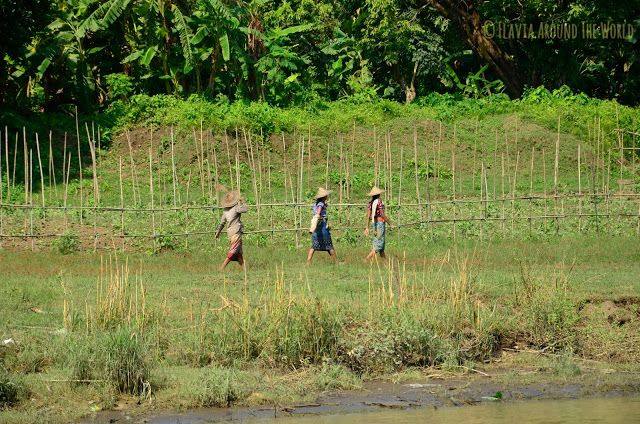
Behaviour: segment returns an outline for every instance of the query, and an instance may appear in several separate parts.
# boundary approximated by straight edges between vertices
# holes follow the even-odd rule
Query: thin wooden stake
[[[40,149],[39,138],[38,133],[36,133],[36,137],[37,157],[39,166],[41,185],[40,191],[41,193],[41,199],[43,210],[44,213],[45,203],[45,195],[44,191],[45,187],[44,182],[43,170],[41,158]]]
[[[177,206],[177,194],[176,179],[177,179],[175,162],[174,143],[174,136],[173,125],[170,130],[171,144],[171,160],[172,178],[173,200],[173,207],[176,208]]]
[[[151,206],[152,230],[153,250],[155,253],[157,248],[156,243],[156,233],[155,210],[154,195],[153,172],[153,166],[152,151],[153,150],[149,149],[149,175]]]
[[[92,163],[93,184],[94,198],[94,206],[99,204],[100,198],[99,193],[99,189],[97,171],[97,163],[95,145],[95,141],[91,137],[87,123],[85,123],[86,130],[89,144]]]
[[[123,157],[119,156],[119,178],[120,200],[120,221],[122,244],[122,250],[124,253],[125,247],[125,230],[124,207],[124,191],[123,187],[122,164],[122,158]]]
[[[414,125],[414,162],[415,184],[416,196],[421,220],[424,220],[423,209],[420,203],[421,203],[421,198],[419,185],[418,172],[418,165],[417,142],[417,129]]]

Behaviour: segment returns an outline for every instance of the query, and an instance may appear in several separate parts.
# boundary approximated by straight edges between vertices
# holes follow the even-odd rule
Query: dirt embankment
[[[584,366],[585,372],[571,378],[562,377],[542,367],[501,368],[489,367],[482,371],[473,369],[468,375],[449,376],[435,373],[410,382],[398,383],[387,381],[376,381],[365,383],[362,391],[334,391],[320,394],[315,401],[298,403],[226,408],[205,408],[183,411],[161,410],[150,413],[141,410],[135,402],[119,404],[115,410],[102,413],[81,422],[92,423],[109,423],[121,421],[144,423],[187,423],[192,424],[222,422],[255,418],[269,418],[314,415],[345,414],[390,409],[466,407],[489,402],[508,402],[518,400],[549,399],[570,399],[615,396],[637,396],[640,392],[640,373],[619,371],[605,368],[594,369]]]

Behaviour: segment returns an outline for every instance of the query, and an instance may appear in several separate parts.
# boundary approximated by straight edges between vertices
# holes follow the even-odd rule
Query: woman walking
[[[327,198],[331,191],[329,191],[321,187],[319,187],[315,197],[314,214],[309,232],[311,233],[311,247],[308,253],[307,259],[307,263],[310,264],[315,251],[327,251],[335,263],[336,259],[337,260],[335,251],[333,246],[330,232],[327,223]]]
[[[220,223],[216,231],[215,238],[219,238],[221,232],[227,223],[227,232],[230,244],[227,256],[219,269],[222,270],[232,261],[237,261],[240,267],[244,268],[244,263],[242,247],[242,240],[243,226],[241,220],[241,214],[247,212],[248,208],[241,197],[239,191],[232,191],[226,193],[220,204],[224,209]]]
[[[367,223],[364,232],[367,237],[369,234],[369,226],[374,230],[374,236],[372,249],[365,259],[368,260],[374,257],[377,252],[381,258],[385,258],[385,240],[386,224],[390,222],[384,211],[385,207],[380,195],[384,191],[375,186],[368,194],[371,198],[368,204],[367,215]]]

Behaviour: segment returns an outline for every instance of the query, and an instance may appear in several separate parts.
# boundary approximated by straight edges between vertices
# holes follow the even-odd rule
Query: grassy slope
[[[232,267],[224,276],[214,270],[219,257],[203,254],[130,255],[130,275],[145,283],[147,311],[162,320],[147,331],[150,345],[147,358],[153,365],[154,408],[226,404],[230,392],[240,404],[267,404],[313,398],[314,394],[328,388],[359,388],[360,378],[343,368],[327,368],[312,360],[303,365],[282,334],[272,334],[268,323],[283,327],[279,312],[296,304],[304,308],[303,320],[312,319],[310,313],[319,305],[345,325],[356,327],[337,336],[343,348],[322,352],[329,364],[340,362],[371,376],[386,375],[405,366],[394,363],[415,348],[407,334],[416,319],[444,340],[437,362],[442,370],[455,371],[460,358],[469,357],[461,363],[472,366],[471,358],[483,358],[496,347],[487,347],[474,354],[455,342],[459,330],[477,342],[492,334],[501,334],[500,346],[550,346],[550,350],[574,349],[577,356],[601,360],[626,370],[640,355],[636,341],[640,320],[637,316],[623,326],[608,322],[606,314],[568,316],[547,322],[548,314],[560,314],[608,299],[628,301],[629,311],[638,311],[640,290],[637,279],[640,252],[632,240],[616,238],[566,238],[541,241],[506,241],[480,244],[441,242],[405,252],[391,252],[396,263],[393,287],[395,302],[380,290],[388,284],[389,270],[363,264],[364,248],[338,252],[343,263],[336,266],[320,255],[310,269],[301,268],[302,252],[248,247],[249,268],[246,276]],[[7,366],[31,392],[31,399],[14,412],[16,421],[49,411],[63,421],[77,414],[88,414],[94,406],[110,408],[119,399],[130,403],[129,398],[115,395],[108,385],[97,383],[78,387],[66,382],[42,384],[42,381],[73,378],[79,347],[84,343],[85,307],[96,305],[96,276],[106,258],[89,254],[59,255],[47,253],[1,252],[0,267],[8,271],[0,286],[3,337],[13,337],[20,345],[15,357],[7,350],[4,357]],[[255,359],[244,358],[243,350],[233,351],[234,339],[245,332],[261,346]],[[67,300],[76,329],[72,338],[55,334],[63,325],[63,299]],[[291,311],[290,341],[307,347],[306,332],[298,333],[297,312]],[[450,299],[461,294],[455,288],[466,275],[472,276],[458,308]],[[345,357],[344,345],[364,350],[364,357]],[[389,344],[387,331],[403,333],[397,342]],[[578,338],[566,345],[567,329]],[[532,292],[531,304],[516,302]],[[355,342],[348,333],[361,330]],[[262,308],[274,308],[261,319]],[[471,266],[460,268],[466,257]],[[477,307],[481,323],[474,322]],[[221,330],[228,335],[219,340]],[[524,365],[536,363],[529,358]]]
[[[571,349],[578,355],[620,364],[636,361],[640,288],[636,278],[640,256],[635,239],[622,236],[569,235],[560,239],[540,230],[531,237],[524,229],[503,240],[477,241],[477,229],[467,229],[453,244],[447,232],[432,234],[424,229],[390,233],[389,250],[396,263],[392,271],[360,263],[370,243],[357,233],[335,231],[341,265],[333,266],[320,254],[312,268],[302,268],[304,249],[296,249],[292,234],[270,237],[247,236],[246,250],[249,266],[246,276],[232,269],[225,276],[214,271],[224,254],[226,242],[212,243],[209,236],[191,238],[189,251],[153,255],[130,253],[131,280],[137,271],[147,290],[146,305],[158,320],[144,333],[158,407],[175,406],[224,405],[226,401],[256,404],[300,399],[327,388],[355,388],[361,381],[349,369],[369,375],[384,375],[413,364],[411,354],[420,350],[423,364],[435,364],[443,369],[491,357],[499,346],[516,343],[560,351]],[[156,203],[172,204],[169,141],[169,124],[175,124],[177,168],[185,198],[188,173],[192,172],[192,201],[208,203],[208,193],[200,199],[191,135],[194,127],[198,140],[200,120],[212,129],[220,164],[226,164],[226,149],[220,129],[244,125],[258,134],[262,127],[276,134],[265,141],[263,153],[272,155],[272,194],[263,188],[263,198],[284,201],[280,130],[284,131],[290,165],[302,136],[311,127],[313,144],[310,182],[305,179],[303,193],[308,198],[324,178],[326,142],[337,152],[336,129],[344,133],[345,146],[349,145],[355,120],[353,201],[361,202],[371,180],[371,143],[374,125],[378,135],[391,131],[395,181],[389,204],[397,200],[400,147],[405,155],[403,200],[415,195],[411,165],[414,127],[418,127],[419,153],[435,156],[442,119],[441,168],[449,171],[454,128],[457,144],[458,183],[468,196],[478,195],[478,181],[473,182],[474,158],[477,177],[481,151],[488,167],[493,166],[496,130],[506,155],[505,134],[510,149],[505,161],[510,176],[515,170],[516,152],[521,151],[516,192],[529,192],[528,164],[531,147],[545,151],[547,173],[552,169],[558,114],[561,118],[560,190],[573,191],[577,186],[574,153],[579,142],[588,150],[593,117],[601,116],[605,146],[615,144],[616,108],[612,103],[561,99],[544,99],[530,103],[472,102],[407,107],[383,102],[371,105],[331,104],[327,109],[277,111],[261,105],[220,107],[192,100],[184,103],[174,101],[124,116],[117,128],[130,126],[143,204],[148,205],[148,126],[162,127],[154,135],[154,146],[164,145],[164,152],[153,158],[158,193]],[[86,305],[94,307],[101,257],[86,251],[65,257],[49,251],[47,240],[40,253],[0,250],[1,336],[18,340],[18,350],[0,350],[0,357],[13,379],[31,392],[9,418],[28,422],[36,414],[58,414],[60,421],[89,412],[94,404],[109,408],[117,396],[109,384],[76,385],[41,381],[72,378],[87,350],[112,332],[100,330],[85,340]],[[128,145],[120,134],[101,158],[102,205],[119,205],[118,160],[122,156],[127,176]],[[633,318],[623,325],[608,321],[606,311],[583,316],[578,309],[609,299],[619,301],[613,314],[631,313]],[[315,319],[339,340],[320,352],[327,362],[311,354],[320,339],[304,336]],[[192,229],[210,230],[216,217],[209,212],[191,215]],[[621,127],[638,130],[637,110],[619,108]],[[76,330],[67,338],[51,333],[63,327],[63,299],[72,311],[67,317]],[[181,215],[158,216],[158,229],[178,232]],[[362,210],[357,209],[333,219],[336,226],[361,223]],[[128,229],[149,231],[149,214],[138,214],[126,222]],[[451,179],[431,187],[434,198],[449,198]],[[118,232],[119,214],[115,213],[98,224],[107,231]],[[243,192],[252,201],[249,167],[241,167]],[[545,191],[540,171],[534,177],[534,191]],[[292,215],[275,214],[279,225],[291,225]],[[280,326],[279,316],[293,307],[287,326]],[[246,216],[247,229],[257,227],[255,213]],[[85,170],[85,193],[91,193],[90,170]],[[230,186],[227,169],[221,165],[221,182]],[[219,382],[248,381],[235,388]],[[257,352],[248,352],[248,340],[257,343]],[[132,205],[132,191],[125,188],[126,203]],[[331,161],[332,170],[339,169],[337,153]],[[330,330],[333,317],[339,321],[338,329]],[[336,368],[322,366],[323,362],[342,364]],[[294,349],[296,345],[311,349],[302,353]],[[609,225],[610,233],[617,233],[617,224]],[[77,182],[71,192],[77,203]],[[490,167],[489,192],[494,186]],[[434,335],[439,343],[424,342]],[[471,266],[460,269],[466,257]],[[274,326],[292,332],[281,334]],[[516,124],[519,148],[515,149]]]

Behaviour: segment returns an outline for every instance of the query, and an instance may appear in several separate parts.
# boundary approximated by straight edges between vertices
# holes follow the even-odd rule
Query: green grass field
[[[58,422],[139,402],[138,414],[152,409],[242,405],[271,405],[310,399],[328,389],[357,389],[370,379],[409,379],[428,370],[457,375],[476,368],[499,366],[503,349],[525,350],[519,363],[549,369],[541,378],[553,378],[583,362],[636,372],[640,351],[640,258],[636,160],[630,156],[615,156],[620,128],[637,131],[637,110],[575,96],[511,102],[499,99],[402,106],[389,102],[355,105],[340,101],[317,110],[281,110],[258,104],[223,106],[190,100],[135,98],[111,128],[111,143],[97,155],[98,200],[86,143],[82,184],[75,169],[77,157],[72,137],[63,160],[60,133],[53,142],[56,184],[49,181],[48,166],[32,167],[35,188],[25,196],[21,153],[9,188],[4,166],[0,218],[0,260],[0,415],[4,422],[32,422],[36,417]],[[218,219],[215,183],[238,188],[253,206],[244,218],[246,271],[231,265],[224,274],[216,271],[227,250],[227,240],[211,238]],[[332,189],[329,214],[339,261],[333,265],[326,254],[316,253],[312,266],[305,266],[309,204],[318,184]],[[388,261],[363,263],[372,241],[363,235],[366,193],[375,182],[385,188],[385,201],[394,226],[387,235]],[[555,365],[536,359],[535,351],[564,358]],[[62,184],[61,163],[66,161],[70,184]],[[241,137],[224,140],[224,130],[234,135],[236,125]],[[558,190],[559,198],[540,199]]]
[[[501,348],[541,349],[633,369],[639,357],[640,251],[634,238],[578,236],[540,240],[429,242],[409,239],[389,248],[390,260],[386,263],[362,263],[368,246],[338,249],[339,264],[331,264],[328,257],[318,254],[309,268],[304,265],[304,250],[246,245],[247,271],[229,268],[225,274],[215,271],[224,256],[224,248],[201,254],[185,253],[113,255],[1,251],[0,263],[4,276],[0,285],[3,341],[11,337],[17,344],[0,349],[4,370],[3,379],[18,384],[23,400],[6,416],[19,422],[40,413],[61,421],[115,405],[123,399],[151,399],[150,408],[265,404],[311,398],[324,389],[360,387],[362,379],[379,378],[418,367],[431,367],[458,372],[499,356]]]

